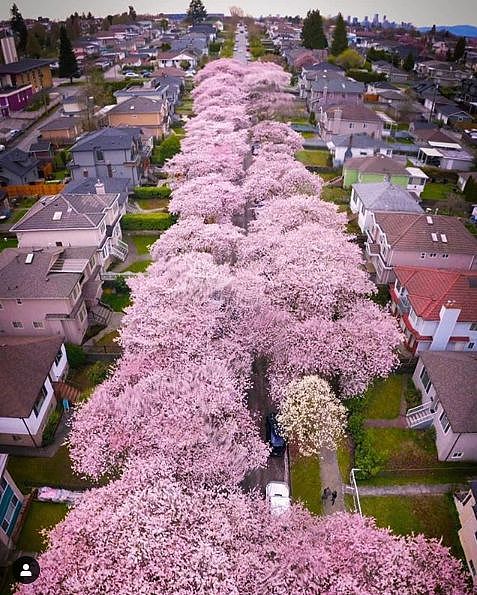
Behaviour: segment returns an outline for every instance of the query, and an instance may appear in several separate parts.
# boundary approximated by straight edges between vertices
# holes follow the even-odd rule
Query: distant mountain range
[[[452,34],[457,36],[470,37],[477,37],[477,26],[467,25],[455,25],[453,26],[438,26],[435,28],[439,31],[446,30]],[[431,27],[420,27],[418,31],[425,32],[430,31]]]

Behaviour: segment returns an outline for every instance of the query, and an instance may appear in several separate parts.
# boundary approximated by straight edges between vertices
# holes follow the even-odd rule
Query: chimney
[[[100,180],[98,179],[96,184],[95,185],[95,191],[97,195],[103,195],[106,193],[104,183]]]
[[[10,31],[3,31],[1,37],[1,48],[4,61],[5,64],[13,63],[18,61],[18,58],[15,43],[14,37]]]

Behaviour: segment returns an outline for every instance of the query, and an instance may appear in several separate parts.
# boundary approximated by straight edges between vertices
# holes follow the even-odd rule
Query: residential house
[[[199,23],[194,25],[189,28],[189,33],[199,33],[203,35],[206,35],[209,43],[215,41],[217,35],[217,31],[216,27],[211,24],[203,23]]]
[[[417,163],[424,166],[429,166],[438,168],[442,170],[451,170],[470,171],[474,166],[475,157],[469,152],[461,149],[453,148],[438,148],[429,143],[430,146],[420,148],[417,156]]]
[[[140,184],[142,179],[147,175],[149,164],[149,158],[152,148],[152,138],[143,141],[141,129],[133,127],[123,128],[103,128],[84,136],[71,147],[72,160],[68,165],[73,179],[77,180],[83,177],[90,177],[96,178],[111,177],[128,178],[130,182],[130,188]]]
[[[474,78],[469,78],[462,81],[458,96],[459,101],[465,104],[468,109],[472,109],[473,113],[475,113],[477,106],[477,77],[472,77]]]
[[[445,125],[461,127],[466,126],[472,124],[473,120],[472,116],[468,113],[460,108],[455,104],[451,104],[449,105],[437,106],[436,111],[436,116],[437,120],[443,122]]]
[[[361,183],[353,184],[350,200],[350,208],[353,213],[357,214],[357,222],[362,232],[367,233],[371,228],[374,223],[371,214],[376,211],[422,213],[423,211],[414,196],[401,186],[394,185],[387,181],[375,183]]]
[[[444,148],[450,145],[453,148],[460,148],[460,144],[456,143],[455,139],[444,132],[432,123],[426,122],[416,121],[410,123],[409,131],[416,141],[422,144],[427,143],[431,146],[435,146]]]
[[[64,114],[70,116],[79,116],[87,111],[87,102],[86,97],[79,95],[75,95],[66,97],[62,101],[62,105]]]
[[[477,270],[477,240],[457,218],[440,215],[432,216],[423,214],[405,213],[373,212],[371,216],[374,222],[367,234],[366,251],[365,255],[371,271],[375,271],[377,284],[389,284],[395,280],[394,266],[410,266],[452,270]]]
[[[320,128],[320,134],[324,140],[330,140],[332,135],[355,134],[366,134],[377,139],[382,138],[383,128],[383,120],[372,110],[360,104],[342,103],[342,104],[331,106],[321,109],[317,116]]]
[[[331,153],[333,160],[333,167],[337,167],[342,166],[344,162],[350,159],[358,157],[369,157],[378,154],[382,154],[392,158],[393,147],[381,140],[376,139],[365,134],[352,134],[350,135],[336,135],[331,137],[327,144],[327,146]]]
[[[62,336],[57,335],[52,336],[26,336],[22,337],[4,336],[0,337],[0,354],[2,361],[0,372],[0,380],[2,387],[2,398],[0,402],[0,445],[8,445],[41,447],[43,432],[50,416],[56,407],[55,386],[66,377],[68,370],[67,356]]]
[[[477,351],[477,272],[398,266],[394,268],[396,279],[390,289],[392,303],[391,310],[397,317],[405,335],[405,347],[414,354],[426,351],[460,351],[464,350]],[[438,259],[437,253],[434,258]]]
[[[410,427],[420,427],[433,426],[436,433],[435,441],[439,460],[451,462],[462,461],[477,461],[477,403],[475,389],[477,385],[477,353],[427,351],[421,354],[413,376],[414,383],[422,395],[422,405],[407,412],[407,420]]]
[[[160,68],[163,67],[175,67],[180,68],[182,63],[188,63],[188,68],[196,69],[198,61],[196,56],[192,52],[188,51],[187,52],[179,50],[180,51],[176,51],[158,52],[156,59],[157,64]]]
[[[345,78],[345,73],[339,66],[326,62],[318,62],[310,65],[302,67],[298,85],[300,97],[304,99],[309,99],[311,92],[311,84],[319,78],[324,76],[329,79],[334,78],[341,79]]]
[[[53,158],[53,145],[50,140],[45,140],[39,139],[31,144],[29,150],[30,155],[34,158],[38,160],[40,165],[47,162],[51,162]]]
[[[452,62],[431,61],[416,62],[415,69],[417,73],[427,80],[431,80],[443,86],[458,86],[462,80],[468,78],[469,74],[467,70]]]
[[[477,481],[470,481],[468,490],[460,490],[454,493],[454,501],[459,518],[460,526],[458,533],[463,552],[468,566],[469,571],[475,586],[477,583],[477,486]]]
[[[71,180],[64,186],[63,194],[97,194],[103,191],[103,185],[105,194],[119,194],[118,202],[121,213],[125,213],[127,208],[129,179],[125,178],[109,177],[95,179],[91,177],[83,177],[76,180]]]
[[[26,58],[24,59],[6,64],[0,64],[0,86],[4,88],[7,87],[14,87],[18,88],[27,85],[31,85],[33,94],[38,92],[43,89],[48,89],[53,86],[53,82],[50,67],[51,60]]]
[[[83,129],[82,124],[80,119],[73,117],[60,117],[52,120],[39,128],[40,134],[42,140],[50,141],[56,146],[72,145],[77,137],[82,133]]]
[[[5,563],[8,558],[13,547],[12,536],[17,528],[21,510],[24,504],[25,498],[16,485],[7,468],[8,455],[1,453],[0,456],[0,549],[0,562]]]
[[[86,194],[61,194],[44,197],[34,204],[24,217],[11,227],[11,231],[16,233],[19,247],[33,249],[55,246],[82,247],[95,247],[97,254],[97,261],[105,269],[114,258],[124,261],[128,253],[127,245],[122,240],[120,221],[125,212],[126,205],[120,203],[120,193],[106,193],[104,184],[100,182],[95,185],[96,193]]]
[[[364,84],[342,76],[336,73],[330,77],[324,74],[311,82],[310,93],[308,101],[309,109],[317,115],[320,109],[332,105],[349,103],[354,104],[358,104],[362,103],[365,90]]]
[[[389,62],[383,61],[377,61],[372,63],[372,68],[373,72],[380,74],[385,74],[389,81],[399,83],[404,83],[408,81],[409,77],[409,73],[396,67]]]
[[[39,161],[32,156],[18,148],[14,148],[0,153],[0,186],[17,185],[22,185],[39,180],[38,169]]]
[[[419,196],[422,192],[425,186],[428,177],[420,168],[406,167],[405,161],[400,160],[389,157],[383,154],[376,154],[378,155],[367,157],[359,157],[347,159],[343,166],[343,188],[349,188],[356,183],[374,183],[388,181],[394,185],[403,187]]]
[[[112,127],[139,126],[148,136],[152,136],[156,138],[161,138],[169,132],[169,121],[167,105],[165,101],[147,97],[138,96],[129,98],[113,107],[107,112],[108,125]]]
[[[28,105],[33,95],[32,84],[27,84],[14,87],[9,85],[0,88],[0,117],[3,118],[14,117],[14,113],[23,109]]]
[[[90,322],[97,324],[107,324],[111,315],[110,309],[100,304],[98,300],[101,294],[100,265],[98,261],[96,247],[63,247],[57,246],[30,251],[24,248],[7,248],[0,253],[0,334],[19,336],[44,336],[59,335],[69,342],[81,344]]]

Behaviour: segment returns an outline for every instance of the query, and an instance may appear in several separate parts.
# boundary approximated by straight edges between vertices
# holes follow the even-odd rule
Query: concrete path
[[[360,496],[404,496],[435,495],[446,494],[455,491],[456,487],[456,484],[406,484],[404,485],[378,486],[358,486],[358,491]],[[346,493],[352,493],[353,491],[352,487],[348,485],[345,488]]]
[[[338,464],[336,450],[322,449],[320,456],[320,472],[321,486],[323,491],[327,486],[332,492],[337,491],[337,497],[333,506],[330,498],[323,500],[323,514],[331,514],[338,511],[345,511],[344,500],[344,488]]]

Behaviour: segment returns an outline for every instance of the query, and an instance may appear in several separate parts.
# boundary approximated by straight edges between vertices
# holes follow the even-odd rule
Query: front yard
[[[17,544],[17,549],[22,551],[40,553],[46,549],[44,538],[41,534],[42,530],[51,528],[63,520],[67,513],[69,508],[66,504],[35,501],[33,501],[30,507]]]
[[[447,198],[450,193],[456,190],[455,184],[450,183],[427,183],[420,197],[423,200],[443,200]]]
[[[322,513],[322,504],[321,499],[322,489],[320,479],[320,467],[318,457],[303,457],[296,455],[290,455],[290,474],[291,492],[292,500],[295,502],[299,501],[311,512],[318,515]]]
[[[302,163],[306,166],[322,167],[326,167],[330,165],[330,154],[327,150],[318,149],[316,150],[304,150],[298,151],[295,155],[296,159]]]
[[[407,535],[413,533],[421,533],[430,538],[442,539],[443,545],[450,547],[454,556],[459,557],[463,556],[458,536],[459,522],[454,503],[450,494],[443,495],[400,496],[366,496],[360,498],[363,515],[375,517],[378,526],[391,528],[397,535]]]

